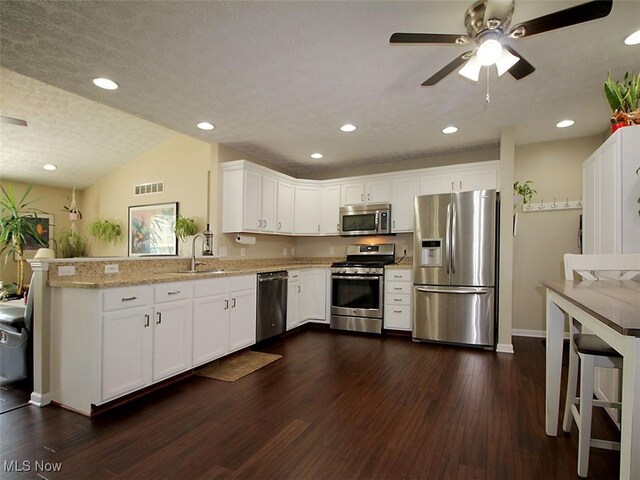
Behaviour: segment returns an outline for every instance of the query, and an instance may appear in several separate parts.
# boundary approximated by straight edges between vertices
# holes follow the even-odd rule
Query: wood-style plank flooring
[[[39,472],[42,477],[72,479],[225,479],[229,478],[290,479],[432,479],[444,478],[531,479],[576,478],[577,439],[575,426],[571,434],[550,438],[544,433],[544,344],[542,339],[514,338],[515,355],[414,343],[408,337],[354,335],[310,328],[263,346],[260,350],[282,354],[283,358],[232,384],[193,376],[91,419],[53,406],[41,409],[29,406],[0,415],[0,478],[35,478],[34,462],[61,462],[61,472]],[[589,471],[590,479],[617,478],[619,469],[619,453],[592,449]],[[603,415],[596,415],[594,428],[600,436],[616,435]],[[11,461],[31,461],[31,472],[7,472]]]

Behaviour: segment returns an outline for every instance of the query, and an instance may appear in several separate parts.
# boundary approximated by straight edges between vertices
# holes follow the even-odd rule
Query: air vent
[[[141,195],[160,193],[164,192],[164,182],[158,182],[154,183],[150,183],[135,185],[134,188],[134,193],[136,196]]]

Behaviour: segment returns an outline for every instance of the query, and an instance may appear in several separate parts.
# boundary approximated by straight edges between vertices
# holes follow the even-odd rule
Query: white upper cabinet
[[[420,181],[414,177],[408,178],[401,178],[393,180],[392,185],[393,192],[391,217],[392,221],[392,233],[413,232],[414,228],[414,199],[419,193]]]
[[[320,235],[321,200],[320,187],[311,185],[295,186],[295,204],[294,211],[295,215],[294,224],[294,230],[296,234],[307,235]]]
[[[640,220],[638,198],[640,198],[640,181],[635,172],[639,165],[638,156],[640,149],[640,126],[629,126],[618,130],[607,139],[583,164],[583,253],[588,254],[605,254],[640,253]]]
[[[339,213],[341,197],[341,187],[336,185],[337,186],[326,186],[321,188],[321,234],[326,235],[338,235],[339,231],[339,227],[340,217]]]
[[[277,206],[277,216],[276,233],[287,234],[293,234],[294,230],[294,188],[293,184],[285,181],[278,181]]]
[[[341,190],[341,205],[354,205],[372,203],[382,203],[389,202],[391,198],[390,184],[389,180],[377,180],[373,181],[348,183],[343,184]]]
[[[449,167],[439,167],[431,169],[425,169],[420,177],[420,195],[436,194],[487,189],[498,189],[499,185],[498,181],[499,165],[499,161],[492,161],[479,164],[460,165]]]

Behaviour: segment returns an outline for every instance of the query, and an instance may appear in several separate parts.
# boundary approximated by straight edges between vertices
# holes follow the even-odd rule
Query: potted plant
[[[637,76],[630,72],[626,72],[622,81],[616,81],[612,80],[610,71],[607,80],[604,84],[604,92],[612,111],[611,124],[611,128],[612,132],[623,126],[630,125],[634,123],[640,124],[640,72]]]
[[[68,196],[67,198],[71,202],[67,205],[63,206],[63,211],[68,212],[69,220],[73,222],[79,219],[82,219],[82,213],[78,209],[76,204],[75,193],[75,188],[72,189],[72,196],[70,200]]]
[[[119,224],[115,221],[99,218],[91,223],[89,227],[91,235],[98,240],[108,243],[112,243],[115,245],[122,240],[122,230]]]
[[[196,234],[199,230],[195,219],[178,215],[174,227],[174,231],[177,237],[183,241],[188,237]]]
[[[530,202],[533,196],[533,195],[537,193],[531,186],[533,182],[530,179],[521,184],[518,180],[513,184],[514,192],[514,196],[520,197],[517,202],[514,200],[514,204],[520,203],[520,201],[524,205]]]
[[[10,186],[6,189],[2,186],[2,198],[0,202],[0,243],[2,247],[1,252],[5,252],[5,264],[11,255],[15,254],[18,259],[17,295],[21,296],[23,291],[25,261],[24,256],[24,248],[28,238],[33,238],[39,245],[46,246],[36,228],[37,220],[37,213],[45,213],[31,206],[35,200],[27,200],[33,186],[29,186],[18,201],[14,195],[13,190]]]
[[[68,258],[81,257],[86,255],[87,242],[85,237],[79,234],[72,228],[61,233],[58,239],[59,258]]]

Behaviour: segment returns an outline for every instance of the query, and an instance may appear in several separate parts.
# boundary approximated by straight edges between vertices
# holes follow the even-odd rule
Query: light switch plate
[[[59,266],[58,269],[58,276],[70,276],[75,275],[75,266]]]
[[[108,274],[109,273],[114,274],[112,273],[117,273],[119,272],[119,268],[118,264],[110,264],[104,266],[104,272]]]
[[[240,256],[243,257],[246,255],[246,249],[245,247],[241,247],[240,252]]]
[[[330,247],[329,250],[330,255],[334,255],[335,253],[335,247]]]
[[[283,248],[283,255],[286,256],[287,254],[287,248],[285,248],[287,247]]]
[[[220,247],[219,250],[219,257],[226,257],[228,255],[227,251],[227,247]]]

